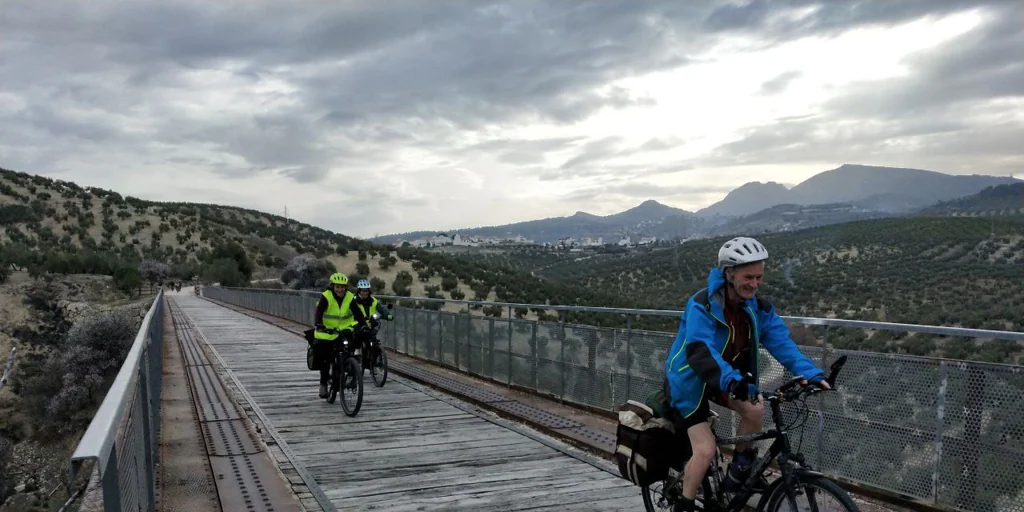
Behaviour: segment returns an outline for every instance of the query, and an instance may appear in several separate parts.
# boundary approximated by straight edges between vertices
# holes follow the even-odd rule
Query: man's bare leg
[[[714,457],[716,446],[715,439],[709,422],[702,422],[688,428],[687,432],[692,448],[692,455],[684,468],[683,483],[683,497],[689,500],[694,499],[704,475]]]
[[[748,401],[733,400],[729,400],[726,406],[740,415],[740,420],[737,430],[737,436],[741,436],[761,432],[764,428],[764,419],[765,415],[763,402],[759,402],[755,404]],[[744,451],[751,447],[753,443],[738,443],[735,447],[735,454]]]

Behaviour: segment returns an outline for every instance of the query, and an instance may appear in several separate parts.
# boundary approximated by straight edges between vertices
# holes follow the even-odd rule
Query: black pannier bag
[[[649,405],[630,400],[618,408],[617,444],[615,454],[621,476],[639,486],[645,486],[666,478],[672,457],[679,452],[674,448],[675,438],[675,427],[669,419],[659,417]]]
[[[308,343],[307,350],[307,366],[309,370],[319,370],[319,366],[317,361],[315,348],[316,340],[314,335],[315,329],[308,329],[303,332],[304,336]]]

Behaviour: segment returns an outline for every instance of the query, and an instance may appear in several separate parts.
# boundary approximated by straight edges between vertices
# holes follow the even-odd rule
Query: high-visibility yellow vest
[[[350,310],[350,306],[354,296],[351,292],[347,290],[340,306],[331,290],[325,290],[322,295],[327,299],[327,307],[324,312],[322,321],[325,328],[329,329],[342,330],[351,329],[357,324]],[[332,340],[337,338],[339,334],[324,332],[318,329],[314,333],[315,339],[328,340]]]
[[[357,301],[356,304],[359,308],[363,314],[364,318],[369,321],[372,315],[377,313],[378,298],[372,296],[372,300],[368,313],[367,310],[363,305],[363,304]]]

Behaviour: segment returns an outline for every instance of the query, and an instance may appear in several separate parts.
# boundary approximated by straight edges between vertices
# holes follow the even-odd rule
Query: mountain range
[[[776,182],[749,182],[731,191],[720,201],[696,212],[692,212],[648,200],[631,209],[612,215],[600,216],[580,211],[572,215],[503,225],[449,230],[449,234],[459,233],[493,237],[520,235],[539,243],[556,241],[562,237],[603,237],[606,243],[617,241],[619,236],[654,236],[665,239],[699,236],[788,230],[865,219],[909,214],[980,192],[986,188],[1024,183],[1013,178],[982,175],[951,175],[927,170],[846,164],[813,176],[791,188]],[[376,237],[370,241],[390,243],[436,235],[437,231],[417,231]]]

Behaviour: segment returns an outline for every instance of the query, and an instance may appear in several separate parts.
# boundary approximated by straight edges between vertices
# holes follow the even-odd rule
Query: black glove
[[[728,387],[727,392],[734,396],[737,400],[745,401],[758,396],[759,391],[756,385],[752,384],[752,378],[748,375],[739,379],[731,381]]]

